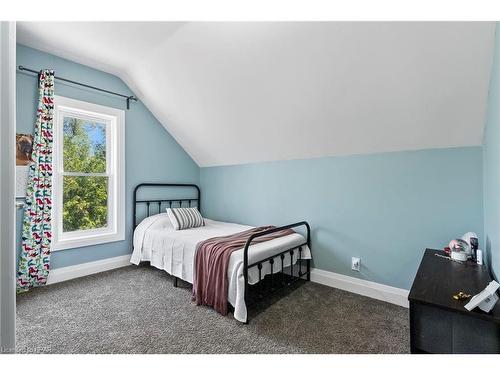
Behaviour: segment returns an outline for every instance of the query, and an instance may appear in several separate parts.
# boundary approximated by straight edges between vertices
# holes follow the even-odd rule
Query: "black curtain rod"
[[[71,83],[77,85],[92,89],[121,97],[126,98],[127,105],[127,109],[130,109],[130,100],[132,100],[137,101],[138,99],[134,96],[130,96],[118,93],[108,90],[89,85],[64,78],[55,76],[53,78],[63,81]],[[27,68],[19,64],[18,69],[21,71],[26,71],[34,73],[39,74],[39,71]]]

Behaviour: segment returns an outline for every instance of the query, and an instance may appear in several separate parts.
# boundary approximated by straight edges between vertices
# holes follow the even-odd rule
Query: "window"
[[[124,111],[67,98],[55,96],[54,132],[53,219],[53,250],[60,250],[123,240],[125,227],[124,212]]]

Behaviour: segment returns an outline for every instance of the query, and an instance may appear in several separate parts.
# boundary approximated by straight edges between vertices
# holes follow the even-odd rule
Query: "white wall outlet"
[[[351,266],[352,270],[355,271],[359,272],[360,270],[360,265],[361,263],[360,258],[356,257],[352,257]]]

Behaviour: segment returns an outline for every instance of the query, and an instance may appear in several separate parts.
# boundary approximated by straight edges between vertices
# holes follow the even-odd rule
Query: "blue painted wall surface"
[[[204,214],[211,218],[257,225],[270,224],[279,225],[306,219],[312,227],[312,243],[315,267],[322,269],[402,288],[410,288],[425,247],[443,248],[452,239],[468,231],[483,232],[482,189],[482,151],[480,147],[459,148],[403,152],[276,162],[232,166],[201,168],[201,180]],[[350,271],[351,256],[361,257],[362,273]]]
[[[131,252],[132,189],[136,184],[146,181],[161,182],[170,181],[192,183],[199,183],[199,168],[179,145],[141,102],[132,102],[130,110],[126,111],[126,226],[126,240],[102,245],[58,251],[52,254],[52,267],[57,268],[126,254]],[[22,45],[17,45],[17,64],[35,69],[46,68],[54,69],[57,75],[92,85],[127,94],[132,94],[129,88],[117,77]],[[34,124],[37,101],[37,79],[36,75],[17,72],[17,132],[22,133],[32,133]],[[122,109],[126,109],[125,101],[120,98],[56,81],[55,93],[62,96]],[[20,234],[22,214],[18,210],[18,234]]]
[[[486,241],[486,252],[491,269],[497,280],[500,275],[500,37],[498,33],[498,22],[497,25],[495,43],[495,51],[490,83],[488,105],[484,138],[483,156],[484,178],[484,234]]]

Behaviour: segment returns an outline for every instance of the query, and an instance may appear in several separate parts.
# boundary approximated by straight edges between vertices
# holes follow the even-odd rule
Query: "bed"
[[[137,265],[141,262],[149,262],[151,266],[165,271],[172,276],[176,287],[178,278],[193,284],[194,261],[197,245],[206,239],[238,233],[253,228],[246,225],[216,221],[205,218],[205,226],[183,230],[174,230],[169,218],[165,211],[169,207],[196,207],[201,211],[200,187],[192,184],[172,184],[144,183],[137,186],[134,191],[134,206],[133,213],[134,233],[132,263]],[[231,253],[227,275],[229,283],[228,292],[228,302],[232,306],[235,319],[248,324],[248,294],[250,286],[254,286],[267,278],[266,288],[257,290],[260,300],[299,280],[309,280],[311,255],[310,246],[310,226],[304,221],[268,230],[263,233],[250,236],[244,247]],[[256,244],[251,244],[257,237],[288,228],[303,228],[305,234],[295,233]]]

